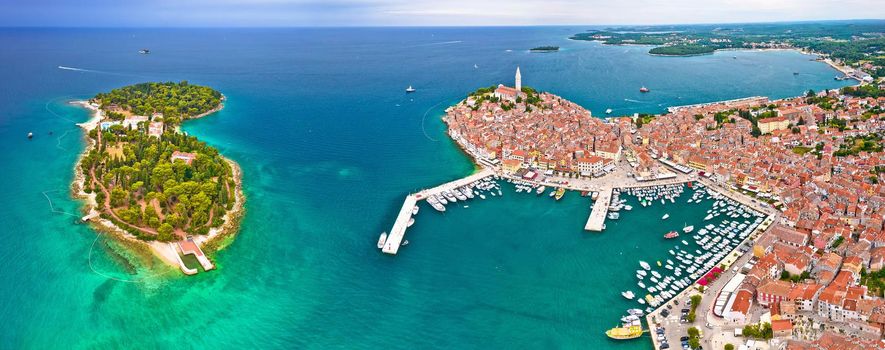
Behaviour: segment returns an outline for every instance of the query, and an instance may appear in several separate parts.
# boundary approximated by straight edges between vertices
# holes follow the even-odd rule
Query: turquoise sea
[[[684,58],[648,56],[647,47],[611,46],[566,39],[582,27],[526,27],[514,28],[187,29],[0,29],[0,171],[5,179],[0,194],[6,201],[0,216],[0,348],[370,348],[415,349],[438,348],[536,348],[651,349],[648,339],[613,343],[603,336],[629,304],[618,293],[633,286],[637,260],[662,260],[674,243],[659,239],[665,231],[701,221],[707,208],[681,203],[634,209],[599,235],[582,232],[591,202],[571,192],[560,202],[505,190],[504,197],[470,203],[470,209],[452,208],[442,215],[425,206],[406,237],[411,243],[396,256],[384,256],[374,247],[379,233],[388,229],[406,193],[470,174],[473,165],[446,136],[440,118],[445,108],[478,87],[511,82],[516,65],[520,65],[524,84],[559,94],[600,114],[609,107],[617,114],[662,111],[668,106],[760,95],[778,98],[851,83],[833,81],[836,71],[797,52],[727,52]],[[123,85],[152,80],[185,80],[214,87],[228,96],[225,110],[184,127],[242,165],[248,210],[235,244],[214,257],[219,269],[193,277],[162,271],[136,272],[88,226],[75,224],[81,204],[68,195],[74,162],[85,144],[75,123],[88,119],[86,111],[66,103]],[[559,53],[533,54],[526,50],[539,45],[561,45]],[[660,223],[662,212],[670,212],[672,228]],[[645,95],[637,91],[643,84],[653,91]],[[150,48],[151,55],[138,55],[139,48]],[[405,95],[408,84],[419,91]]]

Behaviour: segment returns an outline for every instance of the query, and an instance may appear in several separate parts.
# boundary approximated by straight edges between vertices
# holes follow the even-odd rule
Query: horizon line
[[[200,25],[188,26],[184,25],[162,26],[145,26],[137,25],[127,26],[109,25],[105,26],[101,25],[77,26],[29,25],[8,26],[0,25],[0,29],[297,29],[306,29],[311,28],[332,29],[339,28],[343,29],[366,28],[521,28],[544,27],[573,27],[578,26],[601,27],[655,27],[680,26],[729,25],[764,24],[788,24],[842,22],[885,21],[885,18],[855,18],[853,19],[819,19],[751,22],[744,21],[726,22],[659,23],[654,24],[644,23],[621,23],[575,24],[482,24],[460,25],[456,24],[446,25],[315,25],[286,25],[272,26],[250,25]]]

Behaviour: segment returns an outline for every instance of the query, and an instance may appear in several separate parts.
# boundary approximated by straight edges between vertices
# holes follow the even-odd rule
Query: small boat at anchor
[[[383,232],[379,237],[378,243],[377,244],[377,248],[382,249],[385,244],[388,236],[387,232]]]
[[[635,294],[631,291],[625,291],[620,294],[625,298],[629,300],[632,300],[635,296]]]
[[[679,236],[678,232],[674,231],[670,231],[664,235],[664,238],[669,239],[675,238]]]

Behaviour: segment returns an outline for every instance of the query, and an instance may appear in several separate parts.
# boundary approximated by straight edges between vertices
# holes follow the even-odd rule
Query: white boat
[[[379,237],[378,243],[377,244],[377,248],[382,249],[385,243],[386,243],[387,237],[388,237],[387,232],[383,232]]]
[[[684,226],[683,230],[685,233],[689,233],[693,231],[694,230],[694,226],[690,225],[685,227]]]
[[[607,108],[609,109],[606,109],[605,113],[608,114],[612,113],[612,109],[611,108]]]
[[[664,214],[666,215],[663,215],[661,219],[664,220],[668,219],[669,218],[669,214]]]
[[[629,300],[632,300],[635,296],[635,294],[631,291],[625,291],[620,294],[623,296],[623,297]]]
[[[640,317],[644,315],[644,313],[642,310],[638,309],[629,309],[627,310],[628,314]]]
[[[641,288],[645,289],[646,287],[644,283],[642,282],[638,282],[637,285]]]
[[[648,263],[643,261],[639,261],[639,263],[642,267],[642,268],[646,270],[650,270],[651,268],[651,267]]]
[[[546,186],[542,185],[543,186],[538,187],[536,191],[536,194],[539,195],[543,194],[546,189]]]
[[[660,279],[661,277],[661,275],[656,271],[651,271],[651,274],[655,277]]]
[[[409,241],[408,240],[404,240],[401,245],[401,246],[405,246],[409,244]]]
[[[410,218],[410,219],[407,224],[407,227],[411,227],[415,222],[415,219],[414,218]]]
[[[621,321],[624,322],[630,322],[637,321],[639,320],[638,316],[633,315],[629,315],[621,318]]]
[[[410,84],[409,87],[405,90],[407,93],[411,93],[416,91],[415,87],[414,89]]]
[[[420,207],[416,206],[414,207],[413,207],[412,211],[412,215],[414,215],[418,214],[419,210],[419,208]]]
[[[643,276],[643,277],[647,275],[647,271],[643,270],[637,270],[637,274]]]
[[[625,205],[624,208],[625,210],[629,211],[633,209],[633,207],[629,205]]]

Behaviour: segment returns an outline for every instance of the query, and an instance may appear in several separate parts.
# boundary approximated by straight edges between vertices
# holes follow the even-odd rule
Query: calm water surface
[[[559,202],[505,190],[505,196],[438,214],[426,206],[407,236],[411,243],[395,257],[381,255],[375,248],[378,233],[389,228],[406,192],[470,174],[472,163],[446,138],[440,117],[444,109],[478,87],[511,82],[515,66],[521,66],[524,84],[559,94],[600,114],[609,107],[617,114],[661,111],[668,106],[760,95],[778,98],[849,84],[831,79],[837,72],[796,52],[729,52],[686,58],[651,57],[644,46],[609,46],[566,39],[583,28],[505,28],[149,30],[85,29],[72,30],[0,29],[0,169],[6,178],[0,193],[8,202],[0,213],[0,348],[148,348],[182,346],[198,348],[588,348],[649,349],[649,341],[611,342],[603,334],[628,305],[617,292],[632,287],[637,260],[661,260],[674,243],[661,240],[660,216],[666,210],[676,226],[701,220],[707,209],[683,204],[633,209],[601,235],[581,231],[591,202],[572,193]],[[189,278],[160,270],[136,273],[89,228],[75,223],[81,205],[67,194],[77,156],[85,145],[74,123],[88,119],[86,112],[65,102],[128,84],[155,80],[185,80],[214,87],[229,97],[224,111],[184,126],[242,165],[248,203],[242,230],[234,245],[215,257],[219,270]],[[559,53],[531,54],[526,50],[539,45],[561,45]],[[419,91],[406,96],[403,89],[413,84]],[[653,91],[645,95],[637,91],[643,84]],[[151,49],[151,55],[136,54],[143,46]]]

